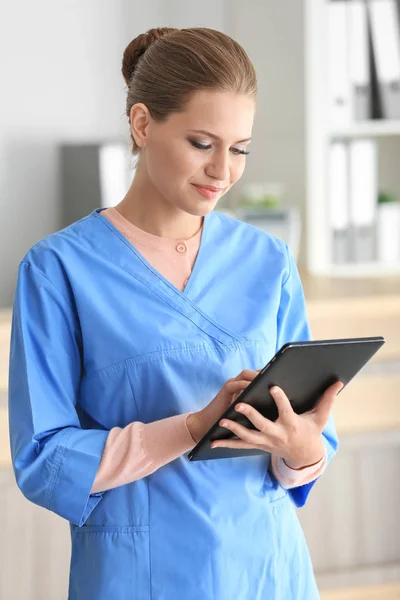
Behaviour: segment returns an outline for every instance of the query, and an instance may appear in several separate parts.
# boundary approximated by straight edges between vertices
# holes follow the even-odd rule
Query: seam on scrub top
[[[284,282],[281,286],[281,290],[278,308],[276,318],[276,328],[277,332],[275,348],[275,353],[279,351],[278,345],[278,341],[279,337],[278,332],[278,319],[280,306],[281,304],[282,292],[290,278],[292,274],[291,259],[290,261],[289,253],[289,249],[288,245],[284,242],[283,242],[286,252],[287,259],[288,263],[288,268],[289,272]]]
[[[196,345],[188,348],[174,349],[170,349],[158,351],[154,351],[142,354],[132,357],[128,357],[116,363],[101,368],[95,371],[86,372],[86,377],[89,377],[102,374],[108,371],[117,371],[122,369],[127,363],[129,365],[142,362],[156,360],[161,356],[172,354],[181,354],[193,352],[199,352],[205,349],[211,352],[217,352],[218,348],[201,344],[203,345]],[[226,349],[234,348],[240,349],[241,346],[250,347],[259,347],[263,344],[258,340],[245,340],[240,343],[234,342],[227,344],[220,343]]]
[[[226,330],[204,313],[186,296],[174,287],[167,279],[160,276],[155,269],[152,269],[144,260],[140,255],[135,247],[127,241],[125,237],[104,218],[101,218],[105,225],[111,230],[111,232],[118,236],[121,240],[139,259],[149,272],[156,275],[158,279],[167,285],[171,290],[175,296],[185,301],[207,321],[213,325],[219,330],[235,340],[240,341],[244,338],[238,337],[233,333]],[[131,276],[139,281],[154,293],[162,300],[171,306],[192,322],[196,326],[208,335],[213,336],[207,332],[187,315],[177,308],[171,299],[159,295],[147,282],[137,275],[132,273],[122,266],[115,262],[112,256],[108,254],[107,250],[103,247],[103,251],[114,264],[119,268],[123,270]],[[96,218],[100,218],[98,214]]]
[[[136,410],[136,414],[139,415],[139,411],[137,403],[136,398],[133,387],[129,371],[126,367],[126,363],[124,363],[125,371],[125,375],[127,376],[131,390],[132,395],[134,402]]]
[[[292,270],[291,261],[289,255],[289,250],[288,245],[284,242],[283,242],[286,253],[288,269],[288,275],[286,279],[283,284],[282,283],[281,289],[285,287],[290,278],[292,274]]]
[[[72,317],[73,326],[73,330],[74,334],[78,336],[78,346],[79,354],[81,350],[79,346],[80,340],[82,337],[82,332],[80,327],[79,318],[70,302],[64,295],[45,274],[36,267],[27,261],[23,260],[20,265],[25,265],[31,269],[35,273],[36,273],[45,279],[50,286],[57,294],[65,304],[67,306],[68,310]],[[78,318],[78,325],[75,323]]]
[[[76,313],[72,306],[70,302],[54,284],[43,272],[36,267],[30,263],[26,261],[22,261],[21,264],[25,265],[30,268],[34,272],[38,274],[44,279],[63,301],[67,306],[69,311],[73,317],[74,327],[73,331],[78,334],[78,338],[79,337],[83,336],[81,331],[80,326],[76,326],[75,317]]]
[[[57,444],[55,452],[56,453],[54,461],[52,464],[51,473],[51,484],[48,490],[48,509],[52,511],[52,504],[54,491],[58,477],[58,475],[66,448],[66,445]],[[69,437],[67,433],[63,437],[62,441],[64,444],[68,437]]]
[[[272,505],[279,502],[283,501],[288,495],[288,491],[290,490],[284,490],[284,488],[280,488],[286,493],[283,493],[283,495],[277,497],[273,497],[273,499],[269,500],[268,497],[266,494],[267,502]]]
[[[144,533],[148,533],[149,529],[148,526],[113,526],[109,525],[101,526],[86,526],[80,527],[73,525],[74,534],[92,535],[97,534],[108,534],[116,533],[121,534]]]

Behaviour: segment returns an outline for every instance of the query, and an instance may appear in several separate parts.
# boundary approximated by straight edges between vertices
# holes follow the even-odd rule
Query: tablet
[[[278,410],[269,390],[274,385],[279,386],[288,397],[295,412],[300,414],[313,409],[328,387],[338,381],[342,381],[345,387],[373,356],[385,342],[384,337],[366,337],[361,338],[318,340],[286,343],[277,353],[189,453],[188,457],[191,461],[238,457],[266,454],[263,450],[255,449],[210,448],[212,441],[232,438],[239,439],[233,432],[218,425],[222,418],[233,420],[251,429],[256,429],[246,416],[237,412],[234,407],[242,401],[251,405],[265,417],[272,421],[278,418]]]

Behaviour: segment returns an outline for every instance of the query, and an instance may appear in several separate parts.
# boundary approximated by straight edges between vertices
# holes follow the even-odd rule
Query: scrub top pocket
[[[151,596],[149,530],[148,526],[129,526],[125,527],[99,526],[84,526],[80,528],[72,525],[71,530],[72,548],[70,586],[68,600],[86,600],[91,597],[100,600],[109,600],[113,598],[120,600],[150,600]]]

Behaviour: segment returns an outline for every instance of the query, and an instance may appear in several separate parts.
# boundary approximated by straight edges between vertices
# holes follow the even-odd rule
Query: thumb
[[[338,393],[344,387],[343,383],[339,381],[334,384],[327,389],[323,395],[316,408],[314,414],[314,419],[319,426],[323,429],[328,421],[332,408]]]

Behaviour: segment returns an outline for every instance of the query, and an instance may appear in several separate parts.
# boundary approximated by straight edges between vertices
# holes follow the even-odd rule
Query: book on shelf
[[[367,0],[368,11],[376,73],[377,95],[379,99],[380,109],[380,117],[387,119],[400,119],[400,0]]]
[[[376,224],[377,230],[377,259],[382,264],[400,264],[400,201],[396,200],[395,195],[388,193],[380,193],[379,198],[377,220]]]
[[[348,152],[348,146],[346,142],[338,141],[332,143],[329,148],[328,155],[328,179],[329,183],[328,187],[329,193],[328,199],[329,207],[329,216],[330,228],[332,232],[332,261],[336,264],[343,264],[348,262],[350,254],[349,221]]]
[[[378,194],[376,145],[374,141],[369,139],[348,141],[337,141],[330,144],[328,154],[328,187],[329,219],[332,236],[332,262],[336,264],[361,263],[373,261],[376,257],[376,241],[375,237],[377,198]]]
[[[348,17],[348,35],[349,39],[348,48],[349,54],[350,102],[350,109],[353,120],[358,121],[366,120],[370,118],[372,113],[372,92],[371,69],[371,63],[368,22],[367,8],[364,0],[352,0],[347,3]]]
[[[400,0],[330,0],[327,5],[328,45],[328,87],[329,117],[332,127],[339,127],[349,125],[354,122],[365,121],[371,119],[400,119]]]
[[[349,145],[349,208],[351,241],[351,260],[356,263],[373,261],[376,257],[375,242],[375,232],[378,191],[377,156],[376,141],[369,139],[350,140]]]
[[[329,84],[329,107],[330,119],[333,126],[343,126],[355,121],[365,120],[370,118],[372,110],[371,103],[372,99],[371,80],[370,52],[368,32],[368,21],[367,8],[364,0],[336,0],[328,3],[328,62]]]

